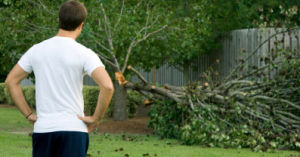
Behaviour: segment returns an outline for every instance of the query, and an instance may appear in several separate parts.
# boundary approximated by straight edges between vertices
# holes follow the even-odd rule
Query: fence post
[[[155,85],[155,65],[153,68],[153,85]]]

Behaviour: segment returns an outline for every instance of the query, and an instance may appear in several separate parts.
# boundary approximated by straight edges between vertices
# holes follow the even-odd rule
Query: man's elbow
[[[6,86],[9,86],[11,83],[12,82],[11,79],[10,80],[8,76],[5,81]]]
[[[6,87],[11,87],[19,84],[16,80],[8,76],[5,81]]]
[[[108,85],[104,86],[105,91],[109,93],[113,93],[114,92],[114,88],[112,83],[111,85]]]

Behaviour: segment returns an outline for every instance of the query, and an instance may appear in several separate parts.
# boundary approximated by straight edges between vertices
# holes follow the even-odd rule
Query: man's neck
[[[59,29],[58,34],[55,36],[64,37],[68,37],[74,39],[75,41],[78,36],[78,32],[76,31],[68,31],[61,29]]]

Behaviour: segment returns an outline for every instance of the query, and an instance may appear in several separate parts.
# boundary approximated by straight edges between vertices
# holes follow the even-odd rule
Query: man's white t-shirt
[[[77,118],[77,115],[84,116],[84,107],[82,91],[83,85],[83,76],[86,72],[89,76],[97,67],[104,66],[97,55],[91,50],[73,40],[72,38],[54,36],[56,37],[51,38],[33,46],[22,56],[18,63],[22,69],[29,73],[33,71],[35,76],[36,96],[36,107],[38,119],[34,125],[34,133],[42,133],[60,131],[72,131],[87,132],[87,127],[85,123]]]

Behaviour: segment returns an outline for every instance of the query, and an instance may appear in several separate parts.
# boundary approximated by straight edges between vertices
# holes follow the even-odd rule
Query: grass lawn
[[[202,148],[199,146],[187,146],[179,145],[177,140],[171,139],[158,140],[155,136],[141,136],[125,135],[125,138],[121,135],[102,135],[90,134],[90,144],[88,154],[93,157],[125,157],[123,156],[136,157],[149,156],[172,157],[287,157],[291,156],[300,157],[300,152],[290,151],[276,151],[276,153],[257,153],[253,152],[248,149],[233,149],[211,148]],[[32,125],[28,123],[21,113],[17,109],[0,108],[0,157],[30,157],[32,149],[31,140],[27,133],[23,135],[23,132],[30,132],[32,129]]]

